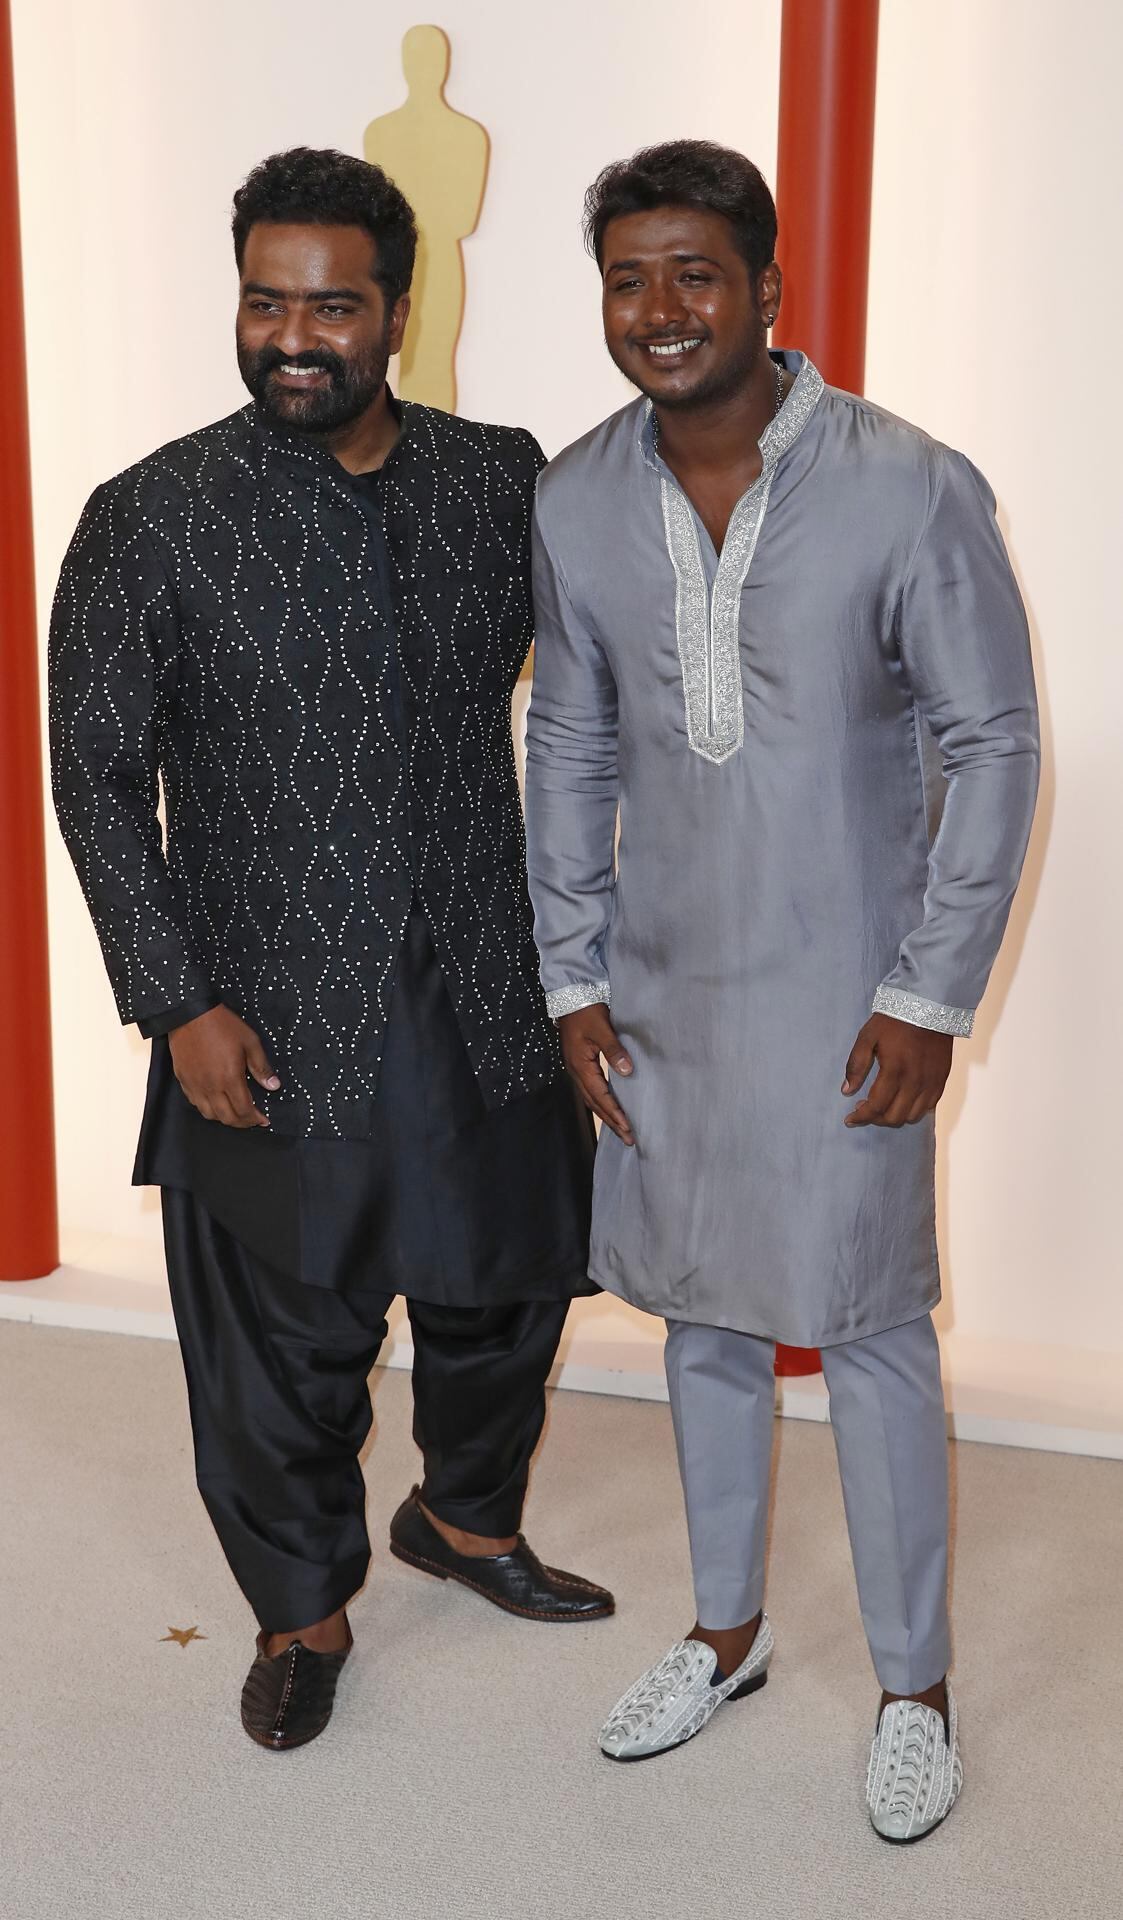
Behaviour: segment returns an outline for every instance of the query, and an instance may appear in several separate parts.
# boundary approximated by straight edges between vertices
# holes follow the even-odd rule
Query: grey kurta
[[[803,355],[784,356],[796,383],[762,439],[763,475],[736,506],[719,559],[701,521],[654,447],[648,403],[637,400],[564,452],[539,478],[536,542],[536,666],[528,729],[527,809],[531,886],[544,982],[552,1015],[607,1000],[635,1073],[614,1083],[637,1137],[631,1149],[604,1130],[596,1164],[591,1274],[603,1287],[653,1312],[810,1346],[875,1334],[926,1312],[940,1297],[933,1196],[934,1120],[901,1129],[846,1129],[840,1088],[849,1048],[873,1007],[920,1025],[967,1035],[1001,939],[1027,843],[1037,786],[1038,732],[1026,620],[985,481],[965,458],[859,398],[827,387]]]

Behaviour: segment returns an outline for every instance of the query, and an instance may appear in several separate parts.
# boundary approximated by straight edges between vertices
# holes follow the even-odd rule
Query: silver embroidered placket
[[[774,468],[770,468],[742,498],[734,510],[725,539],[711,598],[707,585],[694,516],[682,490],[664,476],[661,483],[663,514],[668,550],[676,576],[676,631],[683,678],[690,749],[715,765],[724,762],[744,744],[744,714],[740,659],[740,599],[766,511]]]
[[[682,489],[664,473],[660,483],[666,543],[676,578],[676,633],[683,680],[689,746],[694,753],[718,766],[738,751],[744,741],[744,707],[740,653],[741,594],[754,556],[778,462],[804,428],[823,391],[824,381],[812,364],[805,360],[785,403],[761,437],[762,474],[736,505],[724,541],[712,594],[708,589],[694,514]]]

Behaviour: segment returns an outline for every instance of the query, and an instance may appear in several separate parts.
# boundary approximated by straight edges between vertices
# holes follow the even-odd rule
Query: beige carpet
[[[619,1768],[599,1757],[592,1734],[617,1692],[689,1624],[692,1609],[667,1407],[559,1393],[533,1485],[526,1530],[544,1556],[611,1583],[621,1604],[617,1619],[580,1628],[538,1626],[505,1617],[471,1594],[404,1569],[381,1549],[388,1517],[414,1473],[405,1376],[376,1374],[377,1437],[366,1462],[376,1567],[352,1614],[357,1643],[328,1736],[285,1757],[255,1750],[238,1726],[237,1699],[254,1632],[195,1495],[177,1350],[160,1342],[0,1323],[0,1740],[0,1915],[24,1920],[608,1920],[881,1920],[1116,1920],[1123,1911],[1123,1716],[1120,1712],[1123,1470],[1115,1463],[959,1445],[955,1459],[958,1516],[955,1606],[967,1787],[954,1819],[925,1845],[905,1852],[879,1844],[864,1820],[860,1790],[876,1696],[854,1598],[829,1429],[781,1422],[769,1602],[779,1647],[767,1690],[722,1712],[698,1742],[649,1765]],[[203,1637],[184,1647],[162,1636],[195,1625]]]

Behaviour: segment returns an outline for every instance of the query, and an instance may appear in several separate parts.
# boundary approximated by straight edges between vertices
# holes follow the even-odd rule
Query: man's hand
[[[267,1060],[256,1032],[225,1006],[218,1006],[177,1028],[168,1036],[175,1076],[187,1099],[203,1117],[235,1128],[268,1127],[270,1123],[253,1102],[247,1082],[247,1074],[271,1092],[280,1088],[280,1080]]]
[[[626,1076],[632,1073],[632,1062],[615,1032],[605,1004],[597,1003],[560,1018],[557,1024],[566,1068],[576,1082],[587,1105],[628,1146],[635,1145],[635,1140],[626,1115],[614,1096],[600,1064],[602,1054],[616,1072]]]
[[[874,1014],[861,1030],[848,1059],[841,1093],[852,1096],[861,1089],[876,1058],[879,1070],[867,1096],[846,1116],[847,1127],[874,1125],[896,1128],[919,1121],[936,1106],[944,1090],[952,1062],[953,1039],[950,1035],[905,1023],[883,1014]]]

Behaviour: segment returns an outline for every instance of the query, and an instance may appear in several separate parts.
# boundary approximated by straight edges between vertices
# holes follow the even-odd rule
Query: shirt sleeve
[[[519,435],[526,447],[535,478],[540,473],[547,463],[546,456],[534,435],[528,429],[519,429]]]
[[[50,623],[49,702],[52,790],[59,823],[95,925],[121,1020],[131,1022],[213,994],[213,986],[191,945],[182,904],[168,872],[158,812],[160,747],[173,702],[178,658],[178,618],[174,593],[145,526],[141,506],[119,481],[98,488],[86,507],[63,565]]]
[[[529,527],[522,551],[521,565],[523,574],[521,604],[522,612],[519,641],[519,671],[524,669],[535,641],[535,623],[530,574],[531,569]],[[524,474],[531,518],[533,514],[537,478],[546,464],[546,457],[535,437],[525,428],[514,431],[524,465]]]
[[[160,1013],[139,1017],[136,1022],[142,1036],[147,1039],[165,1036],[194,1019],[222,1004],[217,995],[209,994],[198,996]]]
[[[617,762],[617,689],[600,644],[574,609],[561,565],[549,547],[538,510],[532,535],[536,635],[535,670],[527,726],[526,796],[529,880],[547,1009],[554,1019],[611,997],[605,950],[615,879],[615,839],[618,799]]]
[[[968,1036],[1001,942],[1028,843],[1039,780],[1039,728],[1028,632],[1022,601],[995,517],[995,499],[982,475],[960,454],[942,451],[925,527],[902,590],[898,633],[901,662],[917,705],[938,746],[947,783],[943,813],[930,853],[922,923],[903,940],[896,965],[876,991],[873,1010],[927,1028]]]

